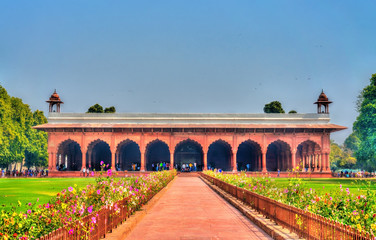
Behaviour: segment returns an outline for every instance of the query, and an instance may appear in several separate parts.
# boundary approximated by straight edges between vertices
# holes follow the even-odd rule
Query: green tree
[[[355,155],[358,161],[359,166],[369,171],[373,171],[376,170],[376,74],[373,74],[370,80],[370,84],[363,89],[358,98],[358,107],[359,115],[354,123],[353,128],[354,132],[358,137],[360,143],[356,152],[355,151]]]
[[[345,139],[344,143],[344,147],[350,150],[355,153],[357,151],[358,151],[360,143],[360,139],[359,138],[355,132],[353,132]]]
[[[104,113],[115,113],[116,111],[115,107],[114,106],[110,106],[112,107],[105,108]]]
[[[103,112],[103,107],[101,105],[97,104],[96,104],[92,106],[88,109],[87,113],[103,113],[104,111]]]
[[[329,156],[330,164],[330,168],[334,170],[341,168],[344,169],[350,169],[355,167],[356,163],[356,158],[355,158],[350,150],[342,146],[340,146],[332,141],[330,145],[331,149],[331,151]]]
[[[282,108],[282,104],[278,101],[273,101],[267,104],[265,104],[264,108],[264,112],[267,113],[285,113],[284,109]]]
[[[40,132],[32,128],[33,126],[47,122],[47,120],[42,112],[37,110],[33,114],[28,105],[23,103],[21,99],[9,96],[5,89],[0,84],[0,167],[7,167],[10,163],[21,162],[25,159],[26,153],[31,152],[38,158],[38,162],[33,162],[33,165],[39,166],[47,164],[47,134],[43,132]]]
[[[298,112],[294,110],[292,110],[287,113],[292,114],[296,114]]]

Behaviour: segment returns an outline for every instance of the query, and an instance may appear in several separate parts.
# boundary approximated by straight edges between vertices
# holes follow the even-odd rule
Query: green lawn
[[[59,192],[75,184],[79,187],[83,187],[90,183],[94,183],[94,178],[20,178],[16,179],[12,178],[0,178],[0,209],[9,208],[11,203],[16,204],[19,200],[22,204],[21,210],[25,210],[26,208],[25,204],[30,202],[34,203],[39,197],[39,203],[46,203],[54,196]]]
[[[349,188],[350,192],[358,193],[358,189],[365,189],[365,186],[355,182],[355,179],[343,178],[338,179],[336,178],[311,178],[313,179],[306,178],[302,178],[302,180],[306,187],[314,189],[318,192],[327,192],[333,190],[339,190],[339,187],[341,184],[343,189]],[[275,183],[280,186],[287,186],[288,184],[288,178],[274,178]],[[376,191],[376,183],[375,179],[371,179],[371,189],[375,191]],[[361,182],[365,182],[366,181],[360,180]]]

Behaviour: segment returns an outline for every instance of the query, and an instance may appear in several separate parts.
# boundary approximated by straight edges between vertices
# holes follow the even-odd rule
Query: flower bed
[[[225,182],[275,200],[282,203],[310,212],[355,228],[360,232],[366,231],[373,235],[375,234],[376,226],[376,193],[366,186],[365,190],[358,190],[359,194],[352,194],[348,188],[344,189],[341,185],[335,190],[320,194],[313,189],[305,187],[301,179],[296,176],[290,178],[288,186],[284,188],[277,187],[270,177],[266,176],[254,177],[248,177],[243,173],[235,175],[218,173],[211,171],[205,171],[204,174],[214,177]],[[362,180],[357,182],[357,184],[367,185],[371,182]]]
[[[119,178],[115,177],[110,169],[106,172],[102,172],[96,180],[95,184],[88,185],[84,188],[77,188],[77,186],[72,186],[64,190],[59,193],[47,203],[42,205],[37,202],[33,203],[27,203],[28,209],[26,212],[17,212],[17,208],[8,211],[2,210],[0,218],[0,239],[36,239],[56,230],[63,227],[70,236],[75,236],[80,236],[84,239],[87,239],[93,231],[101,231],[97,226],[98,219],[104,214],[109,212],[103,213],[105,209],[111,209],[112,218],[120,213],[125,214],[120,210],[126,208],[127,213],[137,210],[170,181],[175,177],[177,171],[168,171],[156,172],[146,175],[128,178]],[[76,225],[80,225],[79,229]],[[18,202],[19,205],[23,204]]]

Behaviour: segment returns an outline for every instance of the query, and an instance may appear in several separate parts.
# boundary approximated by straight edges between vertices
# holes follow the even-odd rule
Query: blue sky
[[[332,134],[332,139],[341,144],[351,131],[352,123],[356,118],[355,101],[361,89],[368,84],[372,73],[376,73],[376,13],[376,1],[222,1],[216,0],[154,1],[23,1],[1,0],[0,5],[0,82],[11,95],[22,98],[33,109],[48,111],[46,101],[56,88],[64,103],[62,112],[85,112],[89,106],[98,103],[106,107],[114,105],[118,112],[168,112],[261,113],[265,104],[274,100],[281,101],[286,112],[293,109],[301,113],[316,112],[315,102],[322,89],[334,103],[330,106],[332,122],[349,127],[349,130]]]

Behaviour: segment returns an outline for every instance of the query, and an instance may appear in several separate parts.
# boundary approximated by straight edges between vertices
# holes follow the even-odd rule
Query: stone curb
[[[204,178],[200,176],[200,179],[204,182],[214,191],[236,208],[251,221],[263,230],[274,239],[279,240],[284,240],[303,239],[294,233],[290,233],[290,231],[278,225],[269,219],[266,218],[241,201],[227,193],[218,187],[212,184]]]
[[[148,213],[154,206],[158,201],[164,194],[175,180],[177,178],[177,174],[172,181],[168,183],[166,187],[165,187],[161,190],[146,203],[140,210],[136,211],[136,213],[127,218],[125,222],[117,227],[118,228],[113,229],[111,233],[107,233],[105,238],[103,239],[110,240],[114,240],[125,239],[138,224]]]

